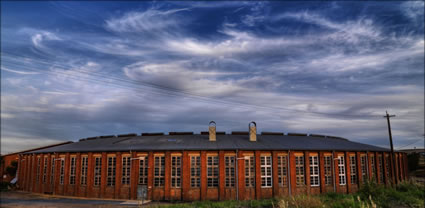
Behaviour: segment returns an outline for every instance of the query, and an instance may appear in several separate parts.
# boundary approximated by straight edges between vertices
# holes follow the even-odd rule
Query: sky
[[[389,148],[387,123],[384,117],[386,111],[397,116],[390,119],[395,148],[424,147],[424,1],[294,2],[260,1],[216,1],[126,2],[100,1],[50,2],[46,1],[26,2],[1,1],[1,150],[2,154],[55,143],[102,135],[151,132],[190,131],[196,132],[206,131],[211,120],[217,122],[217,131],[248,131],[248,122],[255,121],[259,132],[270,131],[323,134],[343,137],[353,141]]]

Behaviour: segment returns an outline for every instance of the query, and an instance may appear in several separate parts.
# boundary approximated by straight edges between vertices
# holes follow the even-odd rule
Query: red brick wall
[[[21,174],[20,183],[23,190],[42,193],[51,191],[55,194],[85,197],[104,198],[136,199],[139,173],[139,162],[138,157],[143,156],[148,158],[148,198],[154,200],[175,200],[179,201],[208,200],[237,200],[237,190],[239,200],[269,198],[292,194],[316,194],[334,191],[334,185],[326,185],[324,178],[324,155],[333,155],[333,182],[337,193],[355,192],[362,182],[360,160],[360,156],[367,152],[340,152],[318,151],[240,151],[236,153],[236,151],[166,151],[164,152],[113,152],[91,153],[71,153],[55,154],[55,159],[63,157],[65,162],[64,185],[59,184],[60,176],[60,160],[56,160],[54,182],[52,186],[50,182],[52,154],[23,155],[21,161],[19,169]],[[207,155],[219,155],[219,188],[207,188],[207,159]],[[165,155],[165,171],[164,186],[155,188],[153,182],[154,176],[154,155]],[[261,156],[272,156],[272,187],[268,188],[261,187]],[[190,155],[197,155],[201,157],[201,186],[197,188],[191,188],[190,167]],[[225,187],[225,156],[235,156],[236,164],[238,171],[235,176],[235,187]],[[181,155],[181,185],[178,189],[171,187],[171,155]],[[251,188],[245,186],[245,163],[244,156],[254,156],[255,162],[255,180],[256,186]],[[288,186],[281,186],[278,181],[277,159],[279,155],[288,155]],[[320,185],[316,187],[310,186],[310,174],[309,159],[310,155],[319,155],[319,165]],[[130,185],[123,185],[121,180],[122,172],[122,156],[132,156]],[[116,156],[116,171],[115,186],[107,186],[107,156]],[[296,155],[304,155],[304,171],[305,185],[296,185],[295,160]],[[400,181],[407,178],[406,154],[397,153],[396,178]],[[94,156],[101,156],[102,163],[101,174],[101,186],[94,187]],[[339,156],[344,156],[346,184],[340,186],[338,174],[339,169],[337,160]],[[87,185],[81,185],[81,156],[88,156]],[[355,155],[357,164],[357,183],[351,184],[350,155]],[[70,160],[72,156],[76,156],[76,176],[75,185],[69,184],[70,178]],[[368,165],[369,177],[372,177],[370,160],[370,156],[374,155],[376,160],[380,154],[384,158],[388,153],[382,153],[368,152]],[[48,158],[46,181],[43,185],[43,173],[44,157]],[[35,180],[38,156],[41,160],[39,182]],[[379,179],[379,161],[375,162],[378,181]],[[390,161],[384,160],[383,164],[385,180],[387,182],[385,164]]]

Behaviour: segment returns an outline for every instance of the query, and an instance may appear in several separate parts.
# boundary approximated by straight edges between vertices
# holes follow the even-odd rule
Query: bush
[[[319,198],[315,196],[303,195],[296,195],[298,196],[289,197],[285,197],[280,200],[279,199],[278,206],[280,208],[293,208],[291,207],[298,208],[320,208],[324,207],[323,203],[322,202]]]
[[[7,182],[0,182],[0,191],[7,191],[8,190],[8,186],[11,185]]]

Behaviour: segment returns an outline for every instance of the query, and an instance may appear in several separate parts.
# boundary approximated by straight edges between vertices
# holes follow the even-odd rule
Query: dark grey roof
[[[388,149],[350,141],[346,139],[336,137],[312,136],[265,135],[257,135],[257,141],[253,142],[249,141],[249,135],[233,135],[229,134],[221,135],[216,135],[218,141],[210,142],[208,135],[192,134],[194,135],[166,135],[144,136],[119,137],[97,138],[91,138],[86,140],[31,152],[30,153],[67,152],[88,152],[111,151],[131,151],[180,150],[272,150],[329,150],[352,151],[389,151]]]

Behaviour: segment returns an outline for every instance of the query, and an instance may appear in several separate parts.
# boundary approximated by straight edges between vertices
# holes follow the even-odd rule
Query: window
[[[39,157],[37,157],[37,161],[36,174],[36,181],[38,184],[40,175],[41,162],[41,158]]]
[[[101,157],[95,157],[95,161],[94,174],[94,186],[99,186],[101,182],[101,172],[102,162]]]
[[[219,160],[218,156],[208,156],[207,159],[207,186],[210,187],[218,187],[219,173],[218,167],[219,165]]]
[[[191,171],[190,175],[191,179],[191,187],[194,188],[199,188],[200,186],[201,167],[201,165],[200,156],[191,156]]]
[[[385,161],[386,175],[387,181],[388,181],[392,180],[390,178],[391,174],[390,165],[390,160],[389,155],[386,155],[385,157]]]
[[[338,159],[338,166],[339,180],[339,184],[342,185],[346,185],[345,167],[345,165],[344,156],[339,156]]]
[[[383,167],[383,163],[382,159],[383,159],[381,155],[378,156],[378,161],[379,173],[380,183],[383,183],[384,181],[384,176]]]
[[[310,184],[312,187],[321,185],[320,184],[319,179],[319,164],[318,157],[317,155],[315,156],[311,156],[309,157],[310,167]]]
[[[165,167],[165,157],[163,156],[155,156],[154,159],[154,186],[156,187],[160,187],[164,185]]]
[[[304,172],[304,156],[295,156],[296,175],[296,183],[298,186],[305,185]]]
[[[70,185],[74,185],[75,184],[76,170],[76,157],[71,157],[70,160],[70,172],[69,183]]]
[[[123,156],[122,159],[122,184],[125,185],[129,185],[130,183],[130,179],[131,161],[131,157],[129,156]]]
[[[46,156],[44,159],[43,174],[43,178],[42,183],[45,184],[47,179],[47,171],[48,159]]]
[[[82,156],[81,169],[81,182],[80,180],[81,185],[87,185],[87,179],[88,163],[88,157],[86,156]]]
[[[370,158],[371,162],[370,160],[371,166],[372,176],[372,180],[375,180],[376,178],[376,166],[375,159],[374,155],[371,155]]]
[[[108,161],[107,172],[107,185],[109,186],[113,186],[115,185],[116,167],[116,157],[114,156],[109,156],[111,157],[107,157]]]
[[[283,186],[282,187],[287,185],[287,156],[278,156],[277,159],[278,159],[277,164],[278,162],[278,180],[279,186]]]
[[[264,187],[272,187],[272,173],[271,156],[262,156],[260,157],[261,171],[261,186]]]
[[[332,177],[332,157],[330,156],[324,156],[324,170],[325,184],[327,185],[331,185],[333,184]]]
[[[235,156],[225,156],[225,187],[234,187],[235,185]]]
[[[60,163],[60,184],[63,185],[64,183],[64,169],[65,163],[64,159],[66,158],[61,158]]]
[[[248,156],[247,155],[248,159],[245,159],[245,186],[248,187],[255,187],[255,161],[254,156]]]
[[[148,184],[147,183],[148,171],[148,157],[142,157],[139,161],[139,184],[144,185]]]
[[[174,188],[180,188],[181,186],[181,156],[172,156],[171,159],[171,187]]]
[[[361,171],[362,175],[363,183],[367,181],[368,180],[367,165],[367,159],[365,155],[362,155],[361,158]]]
[[[356,184],[357,182],[357,168],[356,157],[355,155],[351,155],[350,158],[350,174],[351,184]]]
[[[53,155],[51,158],[51,168],[50,173],[51,171],[50,180],[50,184],[53,184],[54,183],[55,167],[55,158]]]

